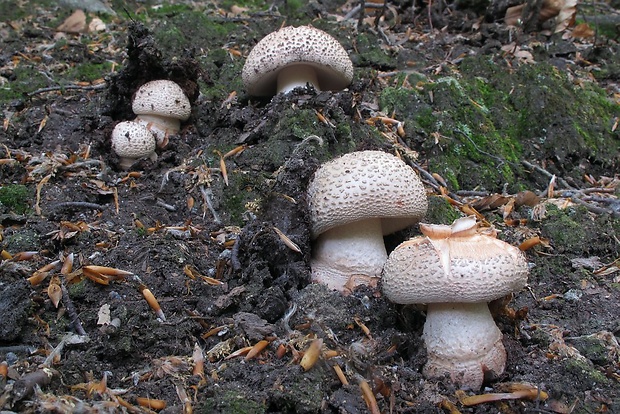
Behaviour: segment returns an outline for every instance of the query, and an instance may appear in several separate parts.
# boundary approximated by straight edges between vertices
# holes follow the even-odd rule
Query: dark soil
[[[620,412],[620,127],[620,48],[611,31],[584,38],[547,33],[537,24],[531,32],[504,26],[498,18],[508,6],[434,3],[431,22],[424,2],[392,1],[375,27],[374,8],[358,28],[356,18],[338,22],[355,4],[278,2],[252,2],[241,16],[224,13],[231,4],[130,4],[116,16],[101,14],[105,31],[62,35],[53,30],[73,12],[56,4],[24,4],[0,10],[0,94],[4,123],[0,131],[0,361],[6,361],[7,377],[0,375],[0,409],[18,412],[142,412],[137,396],[166,401],[164,412],[276,413],[369,413],[359,385],[369,383],[381,412],[562,413]],[[448,379],[426,379],[420,374],[426,359],[422,335],[424,309],[393,304],[368,287],[345,296],[310,282],[311,242],[305,196],[307,185],[318,165],[341,154],[367,148],[397,153],[422,174],[431,204],[426,222],[448,224],[455,218],[479,210],[481,219],[500,230],[500,238],[516,246],[537,236],[542,241],[525,252],[531,269],[528,288],[492,307],[508,353],[506,373],[463,395]],[[332,33],[350,53],[357,72],[349,89],[335,93],[302,90],[268,99],[249,98],[239,80],[244,58],[257,41],[283,24],[311,24]],[[164,78],[179,82],[193,104],[192,116],[154,162],[140,159],[129,172],[121,170],[108,140],[115,123],[133,118],[130,97],[146,81]],[[464,406],[460,396],[505,391],[510,387],[537,388],[549,395]],[[89,264],[132,272],[102,285],[86,276]],[[305,372],[298,360],[316,337],[323,340],[323,353],[312,368]],[[256,357],[235,356],[234,352],[265,340],[270,343]],[[154,294],[166,319],[159,318],[143,297],[145,287]],[[386,238],[389,249],[419,231],[415,227]],[[405,135],[376,119],[377,115],[404,121]],[[50,284],[67,288],[58,307],[53,306]],[[36,271],[57,260],[43,281],[31,283]],[[205,356],[203,372],[194,373],[197,351]],[[339,365],[350,383],[343,386],[333,367]],[[275,227],[299,247],[300,252],[290,249]],[[221,155],[235,149],[243,150],[226,158],[222,168]]]

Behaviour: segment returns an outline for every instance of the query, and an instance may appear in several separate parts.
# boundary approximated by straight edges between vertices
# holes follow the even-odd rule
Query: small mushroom
[[[117,124],[112,133],[111,145],[113,150],[120,158],[120,167],[126,170],[129,169],[134,162],[141,158],[149,157],[153,162],[158,158],[155,152],[156,146],[156,140],[152,133],[143,125],[137,122],[131,121],[125,121]]]
[[[400,304],[428,304],[427,317],[423,332],[428,359],[423,371],[426,377],[439,377],[448,373],[453,381],[463,388],[479,389],[486,378],[502,374],[505,368],[506,354],[502,341],[502,334],[495,324],[487,303],[521,289],[527,283],[528,267],[523,254],[519,249],[496,238],[496,233],[480,231],[474,217],[465,217],[455,221],[451,226],[419,224],[424,236],[413,238],[399,245],[390,255],[385,265],[382,280],[382,290],[387,299]]]
[[[178,133],[180,129],[180,122],[188,119],[191,113],[191,106],[189,100],[179,85],[169,80],[156,80],[145,83],[138,89],[133,99],[132,106],[133,112],[138,115],[135,121],[143,124],[153,133],[157,140],[157,146],[161,148],[165,147],[168,142],[168,137]]]
[[[381,151],[361,151],[347,154],[326,163],[317,170],[308,189],[308,197],[312,237],[315,241],[311,257],[312,280],[347,294],[359,285],[366,284],[375,287],[387,257],[383,236],[405,228],[418,222],[427,212],[427,200],[425,190],[416,172],[399,158]]]
[[[248,55],[242,73],[243,82],[250,95],[257,96],[272,96],[279,92],[287,93],[298,87],[305,87],[307,83],[311,85],[317,90],[342,90],[350,84],[353,77],[353,65],[347,53],[339,42],[329,34],[311,26],[302,26],[298,27],[288,26],[271,33],[258,42]]]

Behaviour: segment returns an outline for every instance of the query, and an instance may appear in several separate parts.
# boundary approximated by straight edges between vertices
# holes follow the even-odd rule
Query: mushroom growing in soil
[[[161,148],[165,147],[168,142],[168,137],[178,133],[180,129],[180,122],[188,119],[191,113],[191,106],[189,100],[179,85],[169,80],[155,80],[146,83],[139,88],[135,94],[132,103],[132,109],[135,114],[139,116],[134,120],[143,124],[153,133],[157,140],[157,146]]]
[[[154,162],[157,158],[157,154],[155,153],[156,145],[156,140],[152,133],[143,125],[137,122],[131,121],[125,121],[117,124],[112,132],[111,145],[113,150],[120,158],[120,167],[126,170],[130,168],[138,159],[148,157]]]
[[[337,40],[322,30],[309,26],[302,26],[298,27],[288,26],[269,34],[256,44],[247,57],[242,73],[243,82],[250,95],[257,96],[272,96],[279,92],[287,93],[298,87],[305,87],[307,83],[311,85],[317,90],[341,90],[345,88],[351,83],[353,76],[353,65],[347,53]]]
[[[502,374],[505,368],[506,354],[502,341],[502,333],[495,324],[487,303],[521,289],[527,284],[528,266],[523,254],[519,249],[497,238],[494,232],[484,232],[479,229],[474,217],[465,217],[455,221],[451,226],[419,224],[424,235],[411,239],[398,246],[390,255],[385,265],[382,280],[382,290],[387,299],[400,304],[428,304],[427,317],[423,332],[428,359],[423,371],[426,377],[439,377],[447,373],[456,384],[463,388],[479,389],[486,378]]]
[[[308,189],[308,197],[312,237],[315,241],[311,258],[312,280],[324,284],[345,294],[350,293],[356,286],[364,284],[376,286],[387,257],[383,236],[403,229],[420,221],[427,211],[427,200],[425,190],[416,172],[402,160],[390,154],[379,151],[361,151],[347,154],[326,163],[316,171]]]

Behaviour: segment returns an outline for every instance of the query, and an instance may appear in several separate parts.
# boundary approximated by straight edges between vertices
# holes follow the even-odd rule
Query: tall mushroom
[[[179,85],[169,80],[155,80],[146,83],[139,88],[135,94],[132,103],[132,109],[135,114],[139,116],[134,120],[146,126],[153,134],[156,138],[158,147],[162,148],[166,146],[168,142],[168,137],[178,133],[180,129],[180,122],[188,119],[191,113],[191,106],[189,100]]]
[[[119,156],[121,169],[129,169],[134,162],[141,158],[149,157],[153,162],[158,158],[155,152],[156,146],[156,140],[152,133],[143,125],[137,122],[131,121],[125,121],[117,124],[113,130],[111,140],[111,146],[115,153]]]
[[[315,240],[311,262],[313,281],[323,283],[333,289],[348,293],[355,287],[362,284],[376,285],[387,256],[383,236],[405,228],[420,221],[427,211],[427,200],[425,190],[416,172],[399,158],[381,151],[361,151],[347,154],[326,163],[317,170],[308,188],[308,197],[312,236]]]
[[[347,53],[337,40],[322,30],[309,26],[302,26],[298,27],[288,26],[269,34],[256,44],[247,57],[242,73],[243,82],[250,95],[259,96],[272,96],[279,92],[287,93],[297,87],[302,87],[309,83],[317,90],[342,90],[350,84],[353,76],[353,65]]]
[[[487,303],[519,290],[526,285],[528,271],[527,262],[519,249],[496,238],[496,233],[480,231],[474,217],[465,217],[455,221],[451,226],[419,224],[424,236],[411,239],[398,246],[390,255],[385,265],[382,280],[382,291],[389,300],[402,304],[428,304],[427,317],[423,332],[428,359],[423,372],[426,377],[438,377],[448,373],[453,381],[463,388],[480,389],[486,374],[501,375],[505,370],[506,354],[502,341],[502,334],[495,324]]]

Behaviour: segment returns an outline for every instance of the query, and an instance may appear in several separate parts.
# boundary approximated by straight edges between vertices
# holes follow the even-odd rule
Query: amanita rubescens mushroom
[[[168,137],[178,133],[180,129],[180,122],[188,119],[191,113],[191,108],[189,100],[179,85],[172,81],[168,80],[155,80],[146,83],[137,90],[132,102],[132,109],[135,114],[138,115],[135,121],[144,124],[153,134],[157,140],[157,146],[162,148],[166,146],[168,142]]]
[[[338,41],[325,32],[310,26],[302,26],[298,27],[288,26],[269,34],[256,44],[247,57],[242,73],[243,82],[250,95],[259,96],[271,96],[281,92],[287,93],[297,87],[302,87],[309,83],[317,90],[340,90],[346,88],[351,82],[353,75],[353,65],[347,53]]]
[[[502,341],[502,334],[495,324],[487,303],[521,289],[526,285],[528,271],[527,262],[519,249],[496,238],[495,232],[484,232],[478,228],[475,218],[467,217],[456,220],[451,226],[419,224],[424,236],[411,239],[398,246],[390,255],[385,265],[382,281],[382,291],[389,300],[402,304],[428,304],[427,317],[423,333],[428,359],[423,372],[426,377],[438,377],[448,373],[453,381],[463,388],[480,389],[486,374],[500,375],[505,370],[506,354]]]
[[[416,172],[399,158],[381,151],[362,151],[347,154],[326,163],[317,170],[308,189],[308,197],[311,220],[311,232],[314,243],[311,264],[313,281],[323,283],[333,289],[348,293],[355,287],[362,284],[376,285],[387,257],[383,236],[405,228],[418,222],[426,214],[427,202],[425,190]]]

